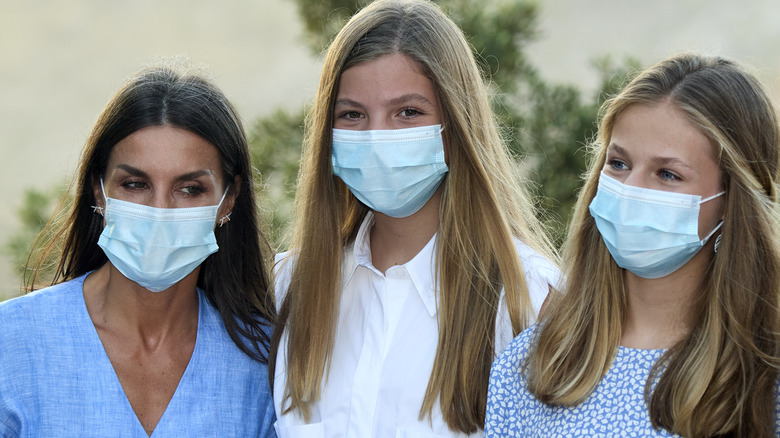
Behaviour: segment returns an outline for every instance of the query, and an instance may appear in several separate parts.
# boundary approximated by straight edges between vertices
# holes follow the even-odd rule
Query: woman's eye
[[[120,184],[124,188],[132,190],[137,190],[145,188],[146,186],[145,182],[141,181],[127,181]]]
[[[186,186],[181,189],[182,192],[188,195],[198,195],[203,193],[206,191],[204,187],[197,185],[193,185],[189,186]]]
[[[412,117],[417,115],[421,112],[417,110],[412,108],[406,108],[402,110],[401,109],[400,115],[403,117]]]
[[[617,170],[624,170],[628,168],[628,167],[625,162],[622,161],[617,159],[612,159],[608,161],[608,164],[612,169]]]
[[[666,170],[661,170],[659,171],[659,175],[662,179],[673,180],[678,180],[680,179],[677,175],[670,171]]]
[[[363,116],[360,112],[356,111],[348,111],[343,113],[340,117],[349,120],[354,120],[359,119]]]

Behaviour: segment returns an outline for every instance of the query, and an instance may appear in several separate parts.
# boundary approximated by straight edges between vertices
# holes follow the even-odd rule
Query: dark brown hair
[[[165,66],[144,70],[127,82],[107,104],[97,121],[83,151],[76,178],[74,199],[67,215],[51,220],[36,243],[38,249],[28,263],[27,290],[33,290],[40,270],[55,254],[59,254],[51,284],[70,280],[102,266],[108,260],[97,244],[103,225],[102,217],[93,213],[91,206],[96,205],[92,187],[95,181],[103,176],[113,147],[121,140],[136,131],[151,126],[173,126],[195,133],[213,145],[219,151],[224,181],[233,181],[237,175],[242,183],[229,222],[214,231],[220,249],[203,261],[197,283],[220,314],[230,337],[242,351],[260,362],[267,363],[269,343],[269,328],[276,321],[268,269],[271,251],[260,230],[248,144],[238,115],[223,93],[209,81],[197,75],[178,72],[177,68]]]

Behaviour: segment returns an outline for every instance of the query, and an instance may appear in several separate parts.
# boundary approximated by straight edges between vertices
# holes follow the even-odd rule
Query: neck
[[[86,278],[84,286],[84,293],[89,313],[96,327],[106,329],[132,337],[145,344],[156,343],[168,337],[183,333],[192,333],[192,328],[197,326],[199,304],[196,286],[199,268],[167,290],[158,293],[150,292],[124,276],[108,262]]]
[[[439,217],[439,207],[442,187],[440,187],[426,204],[417,212],[410,216],[403,218],[394,218],[375,211],[375,223],[370,232],[370,242],[373,266],[383,273],[392,266],[405,264],[420,252],[430,240],[438,229]]]
[[[623,329],[621,344],[626,347],[644,349],[668,349],[686,337],[690,331],[692,307],[699,295],[707,268],[712,256],[712,245],[705,245],[696,256],[675,272],[659,279],[647,279],[636,276],[628,271],[623,271],[627,294],[628,307]]]

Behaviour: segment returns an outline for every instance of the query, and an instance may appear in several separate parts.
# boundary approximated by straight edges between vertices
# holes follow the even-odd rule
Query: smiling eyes
[[[343,113],[338,117],[343,119],[352,120],[357,120],[363,117],[362,113],[361,113],[357,111],[348,111]]]
[[[412,108],[405,108],[398,114],[402,116],[403,117],[413,117],[422,113],[416,109]]]
[[[352,121],[356,121],[361,119],[365,117],[365,116],[362,112],[354,110],[346,110],[348,111],[343,111],[336,117],[338,118],[347,120]],[[400,118],[410,119],[425,114],[421,110],[414,108],[409,107],[401,109],[397,114]]]

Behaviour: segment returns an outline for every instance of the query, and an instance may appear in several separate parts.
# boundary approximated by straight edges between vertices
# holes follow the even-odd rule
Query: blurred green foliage
[[[268,116],[258,119],[248,131],[250,150],[252,162],[261,177],[262,189],[257,191],[259,197],[258,202],[262,209],[261,214],[266,224],[267,239],[276,247],[283,246],[282,242],[292,216],[292,206],[295,193],[296,181],[303,137],[304,110],[294,113],[278,110]]]
[[[22,205],[16,213],[21,225],[4,244],[2,250],[11,256],[12,262],[20,280],[20,292],[22,279],[24,274],[24,268],[35,241],[58,207],[66,210],[69,206],[67,197],[63,198],[63,190],[59,184],[54,188],[47,190],[29,189],[25,190]],[[50,278],[53,267],[47,264],[44,269],[48,271],[41,274],[41,278]],[[4,295],[0,293],[0,301]]]
[[[34,240],[51,216],[54,202],[57,198],[58,191],[48,191],[46,192],[34,189],[27,189],[24,194],[22,205],[17,212],[17,215],[21,226],[11,238],[6,243],[5,249],[12,256],[14,265],[17,270],[20,274],[26,261]]]

